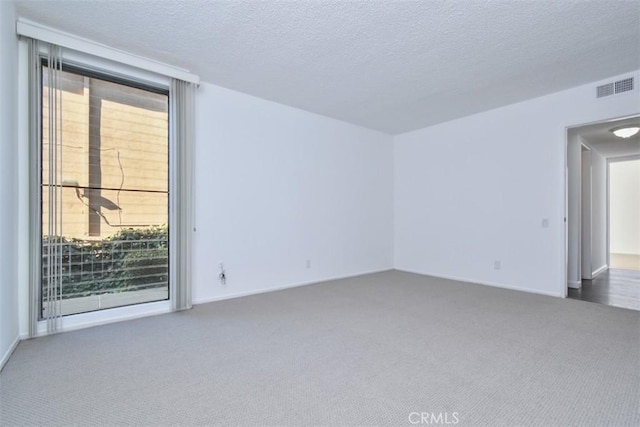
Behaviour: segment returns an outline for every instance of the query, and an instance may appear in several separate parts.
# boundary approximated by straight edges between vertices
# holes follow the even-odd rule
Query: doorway
[[[640,116],[628,118],[586,125],[568,129],[567,138],[567,294],[569,298],[640,310],[640,220],[640,132],[622,138],[612,132],[621,128],[640,127]]]

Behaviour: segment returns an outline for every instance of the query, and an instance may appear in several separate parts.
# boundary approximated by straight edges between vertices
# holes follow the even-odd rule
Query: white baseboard
[[[568,287],[571,288],[576,289],[580,289],[581,287],[581,281],[567,281]]]
[[[13,342],[0,361],[0,370],[1,372],[5,365],[8,361],[20,341],[20,336],[16,336]]]
[[[592,272],[592,278],[594,278],[600,274],[601,274],[606,271],[610,267],[606,264],[604,265]]]
[[[277,291],[320,283],[335,280],[345,279],[358,276],[383,272],[393,270],[393,268],[386,268],[345,275],[318,279],[311,281],[285,285],[240,292],[236,293],[193,300],[193,305],[203,304],[253,295]]]
[[[436,274],[401,268],[396,268],[396,270],[416,274],[451,280],[469,283],[494,287],[542,295],[565,298],[565,296],[556,292],[546,291],[542,291],[535,289],[521,287],[495,282],[481,281],[474,279],[446,275]]]

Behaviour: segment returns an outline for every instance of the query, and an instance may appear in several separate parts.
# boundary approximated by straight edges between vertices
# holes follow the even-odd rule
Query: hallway
[[[568,293],[568,298],[598,303],[618,307],[636,310],[640,310],[640,271],[635,270],[609,269],[592,280],[582,279],[582,289],[575,289],[569,288]]]

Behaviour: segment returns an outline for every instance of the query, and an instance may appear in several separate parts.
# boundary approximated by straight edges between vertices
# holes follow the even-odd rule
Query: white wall
[[[582,157],[581,174],[582,178],[581,199],[581,215],[582,219],[581,224],[581,278],[592,279],[592,274],[591,262],[592,254],[592,178],[592,170],[591,166],[592,160],[592,152],[584,146],[582,149]]]
[[[591,149],[585,152],[582,146],[589,147],[589,143],[580,136],[580,128],[568,130],[567,147],[567,185],[568,189],[567,200],[567,230],[568,234],[567,261],[567,280],[569,287],[580,288],[582,278],[592,278],[593,274],[606,267],[607,262],[606,235],[607,231],[606,214],[606,159],[596,151]]]
[[[595,100],[595,87],[600,81],[590,84],[407,133],[395,137],[394,189],[395,205],[395,266],[399,269],[553,295],[564,295],[566,291],[565,262],[565,144],[567,127],[611,118],[637,114],[640,110],[640,100],[636,93]],[[501,270],[494,270],[495,260],[501,261]],[[542,226],[543,218],[550,220],[547,229]]]
[[[578,288],[581,286],[581,281],[582,273],[581,252],[583,236],[581,232],[582,214],[582,199],[581,195],[582,177],[582,147],[583,141],[577,133],[569,129],[567,136],[567,185],[568,189],[567,196],[567,230],[568,234],[567,257],[567,279],[569,287]]]
[[[592,185],[591,203],[592,207],[591,218],[591,270],[592,275],[600,272],[607,267],[607,163],[606,158],[596,151],[592,149],[591,153]]]
[[[391,136],[204,83],[199,90],[197,105],[195,185],[197,230],[194,243],[194,301],[198,302],[327,279],[393,268],[393,141]],[[227,284],[222,286],[217,279],[219,261],[225,261]],[[312,266],[306,269],[306,260],[310,260]]]
[[[17,190],[16,167],[17,155],[16,132],[17,78],[17,40],[14,27],[15,13],[13,2],[0,1],[0,51],[2,55],[0,62],[0,118],[0,225],[0,294],[0,368],[1,368],[18,337],[18,297],[16,260],[17,244],[16,224],[18,220],[17,213]]]
[[[598,152],[592,149],[582,152],[583,163],[580,170],[571,169],[575,167],[573,156],[576,142],[578,147],[583,145],[590,147],[589,143],[579,135],[580,127],[574,132],[570,130],[568,141],[568,163],[569,167],[568,180],[568,231],[569,235],[568,248],[568,282],[570,287],[580,287],[579,278],[590,279],[607,269],[607,212],[606,173],[607,163],[605,158]],[[582,201],[581,212],[576,212],[574,204],[580,190],[573,187],[572,179],[576,173],[582,177]],[[581,260],[581,268],[576,270],[577,265],[576,256]],[[581,240],[574,233],[579,231],[582,226]],[[577,221],[582,214],[582,222]],[[581,247],[583,253],[579,253]]]
[[[631,254],[640,255],[640,160],[610,162],[610,214],[611,218],[610,231],[610,253]]]

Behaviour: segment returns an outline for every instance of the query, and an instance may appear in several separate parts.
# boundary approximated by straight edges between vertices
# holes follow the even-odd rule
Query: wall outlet
[[[543,229],[544,228],[548,228],[549,226],[549,219],[547,218],[543,218],[541,224]]]
[[[307,269],[310,269],[311,267],[311,260],[307,259],[305,264]]]
[[[224,266],[224,264],[221,260],[219,263],[219,271],[218,278],[223,286],[224,285],[226,284],[226,272]]]
[[[499,260],[495,260],[494,263],[494,269],[496,270],[500,270],[501,268],[501,261]]]

